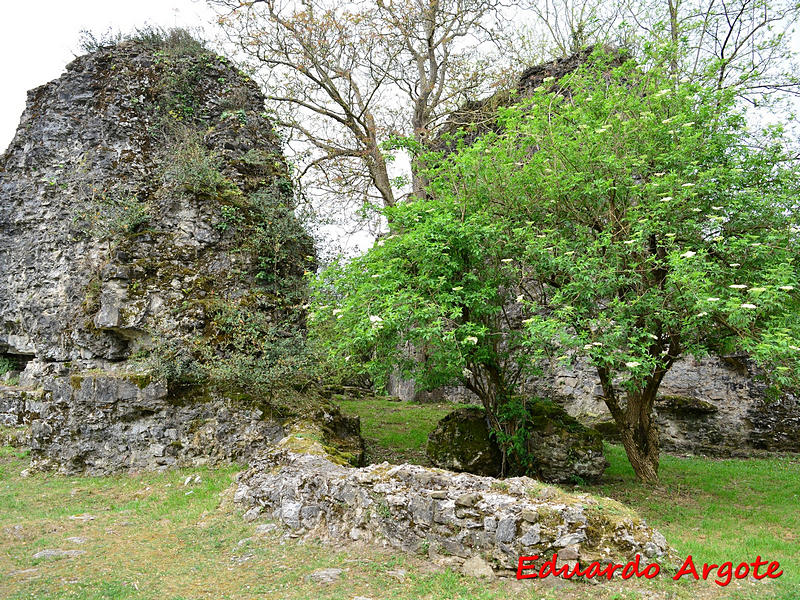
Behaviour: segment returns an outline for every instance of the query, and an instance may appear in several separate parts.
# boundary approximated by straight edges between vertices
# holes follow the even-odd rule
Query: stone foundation
[[[54,470],[66,474],[78,473],[100,475],[126,469],[147,470],[244,460],[278,440],[285,434],[281,424],[258,409],[236,406],[234,401],[221,397],[211,397],[182,405],[168,398],[166,386],[133,376],[107,374],[58,378],[48,381],[43,400],[31,422],[31,464],[33,469]]]
[[[385,463],[358,469],[338,464],[316,443],[290,435],[251,462],[250,468],[239,475],[234,501],[246,508],[245,519],[253,520],[262,515],[277,520],[290,530],[290,536],[326,540],[338,544],[353,541],[379,543],[414,553],[446,554],[465,559],[478,557],[498,569],[516,569],[519,555],[539,555],[547,559],[557,552],[563,561],[628,560],[638,553],[650,559],[665,558],[669,550],[663,536],[618,502],[582,494],[570,494],[523,476],[502,480],[406,464],[394,466]]]

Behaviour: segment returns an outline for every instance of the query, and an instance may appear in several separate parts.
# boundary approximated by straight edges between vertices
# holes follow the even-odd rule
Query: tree
[[[687,48],[683,70],[692,79],[707,75],[714,76],[718,89],[728,89],[751,103],[771,104],[776,93],[800,94],[800,80],[797,75],[796,53],[790,43],[800,12],[800,5],[794,0],[738,0],[731,2],[684,3],[679,0],[669,0],[671,38],[676,45],[681,38],[686,38]]]
[[[279,120],[301,144],[300,177],[315,175],[313,185],[325,195],[392,207],[401,197],[407,178],[394,177],[390,167],[392,139],[402,138],[412,141],[404,146],[415,154],[425,149],[431,132],[455,109],[472,96],[486,93],[505,73],[508,62],[491,53],[491,45],[500,40],[500,0],[412,0],[336,2],[329,0],[304,0],[300,2],[211,0],[212,4],[224,11],[218,19],[229,39],[262,70],[268,95],[278,112]],[[420,195],[425,185],[412,158],[412,192]]]
[[[403,232],[349,264],[326,272],[317,289],[316,315],[333,354],[365,362],[363,367],[379,377],[401,358],[397,342],[403,338],[422,343],[430,350],[426,363],[402,365],[424,386],[461,382],[474,391],[493,415],[516,394],[519,375],[547,356],[567,361],[584,356],[597,371],[608,407],[618,427],[629,459],[640,481],[657,482],[659,443],[653,416],[655,397],[663,377],[680,355],[745,350],[761,363],[770,365],[775,384],[795,384],[800,374],[800,290],[796,246],[798,239],[798,166],[786,156],[779,131],[773,129],[771,146],[754,148],[730,91],[677,83],[670,75],[669,57],[644,70],[632,60],[612,69],[604,56],[596,53],[588,64],[559,81],[540,87],[526,104],[501,111],[502,129],[434,165],[427,199],[391,209]]]
[[[334,359],[352,361],[352,369],[370,376],[379,388],[384,386],[390,372],[399,364],[404,376],[411,376],[426,390],[458,381],[462,382],[480,398],[492,416],[498,405],[498,398],[514,386],[522,370],[519,323],[505,308],[512,301],[517,272],[509,262],[523,251],[519,241],[509,237],[501,224],[492,221],[487,213],[475,213],[459,218],[457,207],[452,202],[444,204],[437,198],[426,198],[394,207],[385,212],[403,233],[390,235],[363,256],[354,259],[348,264],[331,266],[316,283],[317,301],[313,308],[315,335],[324,339]],[[403,349],[404,342],[426,348],[426,361],[413,360]]]
[[[670,68],[677,76],[697,81],[712,75],[717,87],[733,90],[740,97],[752,103],[768,104],[774,102],[776,92],[800,95],[800,80],[797,76],[796,52],[791,47],[791,37],[800,15],[800,5],[794,0],[656,0],[610,3],[597,0],[548,0],[531,2],[530,10],[537,16],[532,27],[549,41],[544,44],[563,57],[587,46],[599,43],[615,44],[635,51],[649,44],[668,44],[670,51]]]
[[[560,57],[567,57],[595,44],[614,44],[627,46],[625,35],[626,27],[622,26],[625,11],[629,7],[623,2],[606,2],[598,0],[584,0],[576,2],[572,0],[533,0],[526,3],[535,18],[531,26],[538,34],[545,52]]]

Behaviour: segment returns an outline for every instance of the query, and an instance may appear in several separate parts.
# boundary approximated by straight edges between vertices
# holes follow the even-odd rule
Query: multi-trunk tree
[[[501,0],[391,0],[340,2],[325,0],[280,1],[209,0],[219,11],[219,22],[230,40],[260,70],[270,104],[293,139],[299,141],[299,177],[336,206],[349,199],[351,208],[365,202],[382,207],[394,205],[410,191],[420,196],[425,183],[414,157],[426,149],[430,136],[451,112],[470,99],[488,93],[494,85],[518,69],[509,56],[496,50],[507,41]],[[391,171],[391,142],[399,137],[409,141],[404,146],[411,151],[411,177]]]
[[[646,70],[632,60],[614,68],[598,53],[588,64],[561,80],[544,83],[525,104],[501,112],[501,130],[434,164],[427,198],[389,209],[401,233],[386,239],[362,257],[326,272],[317,287],[316,323],[332,354],[381,379],[399,362],[424,387],[460,382],[479,395],[495,428],[503,434],[502,408],[517,395],[519,378],[540,359],[572,360],[582,356],[595,368],[631,464],[641,481],[657,482],[659,446],[653,406],[662,379],[680,355],[743,350],[767,366],[774,384],[793,385],[800,374],[800,280],[797,260],[799,171],[777,129],[770,132],[770,145],[755,147],[730,92],[673,79],[669,58],[654,57]],[[403,363],[402,339],[426,345],[427,361]]]

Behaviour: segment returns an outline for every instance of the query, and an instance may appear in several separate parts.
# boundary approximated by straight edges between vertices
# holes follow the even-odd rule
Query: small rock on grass
[[[395,570],[391,570],[387,572],[387,576],[391,577],[401,583],[405,581],[406,577],[406,571],[402,569]]]
[[[338,568],[329,568],[325,569],[320,569],[309,574],[304,577],[305,581],[310,581],[321,584],[328,584],[336,582],[341,576],[344,571]]]
[[[191,483],[198,484],[202,482],[201,476],[197,475],[190,475],[188,476],[187,476],[183,483],[183,486],[187,486],[191,484]]]
[[[266,524],[262,524],[258,525],[255,529],[255,535],[265,535],[275,530],[278,526],[274,523],[270,523]]]
[[[71,520],[81,521],[85,522],[97,519],[94,515],[88,514],[82,514],[80,515],[74,515],[67,517]]]
[[[239,556],[235,556],[231,558],[231,562],[240,565],[254,558],[255,554],[251,553],[247,553]]]
[[[87,553],[82,550],[73,550],[51,549],[45,549],[34,554],[33,559],[45,559],[65,557],[74,557]]]
[[[260,514],[260,507],[253,507],[243,514],[243,519],[247,522],[251,522],[258,518]]]
[[[66,541],[76,544],[83,544],[87,542],[87,538],[82,537],[78,536],[72,536],[74,537],[70,537],[66,538]]]
[[[481,558],[477,556],[473,556],[473,557],[465,561],[462,567],[462,573],[465,575],[478,578],[494,579],[494,573],[490,565]]]

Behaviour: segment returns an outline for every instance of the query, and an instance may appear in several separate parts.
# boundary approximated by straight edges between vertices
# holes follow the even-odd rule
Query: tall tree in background
[[[412,183],[412,193],[421,194],[425,184],[413,159],[410,178],[393,178],[387,154],[392,140],[404,138],[413,155],[425,148],[432,132],[455,109],[469,99],[487,93],[504,75],[510,62],[492,50],[502,37],[501,0],[385,0],[341,3],[334,0],[279,1],[210,0],[220,10],[219,21],[229,40],[261,69],[268,98],[276,108],[280,124],[289,129],[293,140],[300,140],[305,151],[298,158],[301,176],[311,175],[317,192],[351,200],[351,209],[365,202],[385,207],[396,205],[406,184]]]
[[[219,22],[229,41],[258,69],[280,124],[286,127],[300,178],[312,195],[323,198],[331,213],[351,215],[365,203],[390,207],[409,194],[422,195],[425,185],[417,159],[440,124],[459,106],[488,94],[499,85],[512,86],[512,76],[536,60],[567,55],[598,42],[627,47],[639,56],[646,45],[670,44],[672,74],[695,82],[712,76],[718,89],[734,89],[739,97],[760,105],[781,96],[773,92],[800,93],[800,84],[789,41],[800,10],[797,0],[626,0],[617,4],[594,0],[532,0],[507,6],[500,0],[358,0],[341,4],[332,0],[208,0],[219,12]],[[392,168],[396,141],[411,154],[411,168]]]
[[[775,92],[800,94],[800,80],[797,62],[791,47],[791,38],[800,15],[800,4],[795,0],[624,0],[615,4],[598,0],[530,0],[527,9],[536,17],[531,23],[532,30],[540,36],[542,46],[557,55],[564,56],[593,43],[609,43],[639,51],[646,45],[669,44],[672,54],[670,64],[672,72],[681,78],[697,81],[710,76],[718,89],[731,89],[741,98],[753,103],[765,103],[775,99]]]

